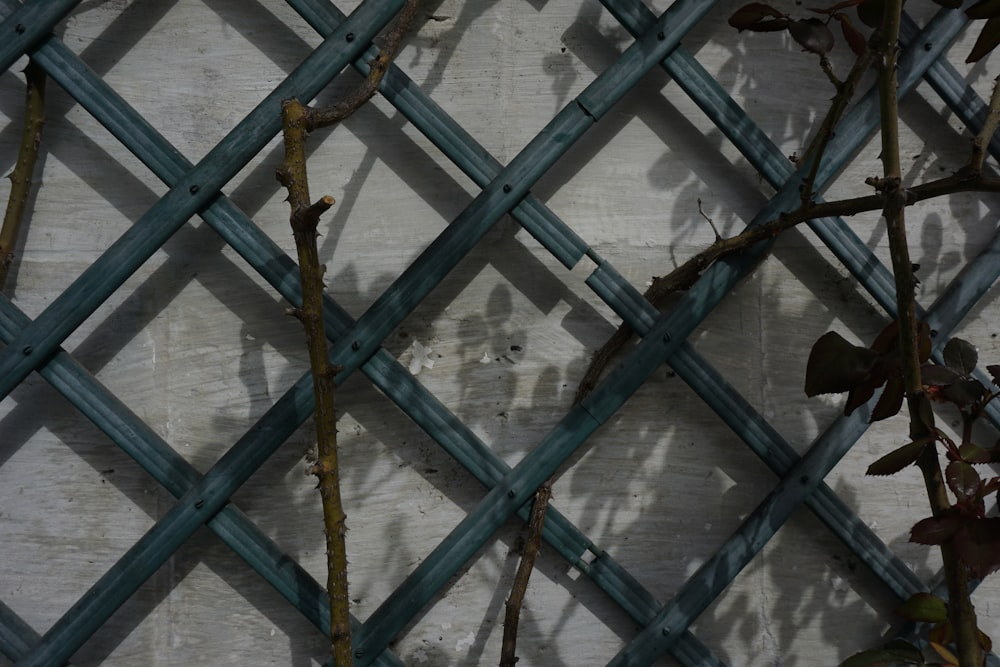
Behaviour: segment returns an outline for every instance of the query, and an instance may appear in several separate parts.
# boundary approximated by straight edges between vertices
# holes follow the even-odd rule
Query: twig
[[[31,59],[25,69],[26,85],[25,116],[17,162],[9,177],[11,181],[11,190],[0,233],[0,291],[4,288],[9,269],[14,257],[18,235],[30,189],[32,177],[37,159],[44,121],[44,100],[46,76],[44,70]]]
[[[974,139],[972,153],[969,163],[969,169],[975,172],[981,172],[988,152],[989,145],[1000,121],[1000,76],[994,80],[994,87],[986,118],[980,131]]]
[[[506,605],[501,655],[498,667],[513,667],[518,660],[516,652],[517,633],[520,613],[532,570],[541,546],[541,539],[545,516],[552,493],[553,477],[549,477],[536,491],[528,526],[528,533],[523,550],[522,555]]]
[[[295,240],[300,270],[302,306],[292,312],[303,324],[306,335],[316,403],[317,460],[308,471],[317,476],[323,509],[328,572],[327,586],[330,608],[331,653],[336,667],[349,667],[353,662],[350,626],[346,547],[346,518],[340,492],[340,475],[336,436],[336,414],[334,402],[335,375],[341,369],[330,364],[323,319],[323,275],[326,268],[319,262],[317,242],[319,217],[335,203],[333,197],[325,196],[315,202],[310,199],[304,142],[311,130],[344,120],[374,95],[405,34],[415,12],[416,0],[410,0],[400,12],[387,34],[386,45],[372,63],[369,73],[361,87],[341,103],[322,109],[313,109],[294,99],[286,100],[282,106],[285,159],[275,176],[287,190],[291,210],[290,222]]]
[[[846,111],[850,101],[853,97],[861,78],[871,65],[873,54],[871,49],[867,49],[856,60],[844,82],[839,82],[830,70],[829,76],[836,86],[837,92],[814,139],[801,158],[800,162],[810,161],[810,169],[801,187],[801,201],[805,207],[812,199],[816,180],[823,157],[830,142],[835,135],[835,129]],[[820,60],[829,68],[829,63],[825,56]]]
[[[804,222],[821,218],[850,216],[865,212],[885,209],[885,196],[881,191],[874,195],[814,204],[808,203],[767,223],[747,228],[736,236],[718,240],[707,248],[694,256],[665,276],[655,277],[643,296],[658,309],[670,295],[687,289],[715,262],[729,255],[740,252],[757,243],[775,238],[785,231]],[[1000,178],[988,177],[963,169],[955,174],[900,191],[906,206],[931,198],[959,192],[1000,192]],[[619,328],[594,355],[588,368],[580,382],[574,400],[578,403],[591,392],[611,361],[630,340],[633,332],[627,323],[622,323]],[[880,191],[883,187],[883,179],[869,179],[868,183]]]
[[[712,219],[703,211],[702,201],[699,197],[697,200],[699,214],[707,221],[712,229],[715,236],[715,242],[718,242],[722,240],[722,238]]]
[[[897,77],[899,48],[898,41],[903,0],[887,0],[884,7],[881,42],[878,55],[883,174],[881,187],[885,202],[884,213],[896,288],[897,314],[904,386],[910,418],[910,436],[915,441],[930,434],[933,428],[933,414],[921,380],[915,296],[915,286],[905,229],[906,194],[902,185],[898,130],[898,90]],[[978,640],[975,610],[971,602],[968,571],[958,560],[953,542],[949,540],[940,545],[949,595],[948,614],[952,626],[961,667],[981,667],[983,662]],[[936,448],[930,445],[925,448],[917,462],[923,477],[933,515],[939,516],[950,507]],[[978,173],[983,163],[974,154],[971,164]]]

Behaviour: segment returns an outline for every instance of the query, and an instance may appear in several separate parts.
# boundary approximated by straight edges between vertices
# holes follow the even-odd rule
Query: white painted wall
[[[281,300],[197,218],[187,225],[66,343],[66,348],[202,472],[307,369],[302,333]],[[418,379],[510,463],[518,462],[567,410],[589,357],[619,322],[585,285],[589,259],[569,273],[512,222],[505,218],[385,344],[405,364],[415,340],[431,348],[433,363]],[[666,366],[573,457],[556,484],[554,504],[664,601],[722,543],[774,484],[774,477]],[[739,231],[771,191],[665,74],[654,70],[532,190],[639,289],[712,241],[712,231],[698,214],[698,198],[725,235]],[[35,374],[0,404],[0,599],[42,633],[170,507],[174,500]],[[195,162],[317,45],[318,37],[281,2],[119,0],[82,4],[57,34],[191,160]],[[502,162],[506,162],[630,43],[626,33],[594,0],[440,2],[430,4],[397,63]],[[310,165],[313,192],[337,197],[321,247],[331,295],[357,317],[473,197],[478,189],[386,103],[378,99],[338,129],[317,133]],[[800,389],[811,342],[830,329],[869,343],[885,320],[809,233],[793,231],[779,241],[772,258],[736,289],[691,340],[801,453],[839,411],[839,401],[807,400]],[[326,651],[321,635],[212,535],[203,529],[73,658],[77,665],[319,665]],[[802,509],[696,624],[693,631],[729,665],[833,665],[888,631],[893,600],[811,514]],[[338,393],[355,614],[364,619],[482,497],[483,489],[360,375]],[[36,194],[8,294],[33,318],[163,194],[166,188],[57,87],[52,85]],[[737,35],[724,21],[740,3],[726,0],[684,42],[788,155],[802,150],[833,92],[813,61],[780,35]],[[410,666],[496,664],[504,603],[516,565],[520,526],[511,521],[392,648]],[[519,665],[602,665],[635,635],[633,623],[581,575],[544,550],[522,613]],[[898,418],[872,428],[826,481],[921,575],[930,579],[939,567],[932,551],[906,542],[910,524],[927,514],[916,470],[887,480],[862,477],[866,465],[904,439],[905,420]],[[259,526],[320,579],[325,571],[318,498],[304,468],[312,430],[305,426],[234,498]],[[996,198],[965,196],[922,206],[909,216],[914,257],[920,263],[921,301],[928,306],[995,231],[998,218]],[[933,178],[964,163],[968,135],[923,85],[904,107],[904,163],[908,179]],[[275,141],[224,190],[287,252],[294,254],[284,195],[272,177],[281,152]],[[21,115],[22,62],[0,78],[0,167],[8,173],[15,159]],[[1000,360],[999,321],[992,292],[960,329],[990,363]],[[881,171],[872,143],[831,190],[831,197],[866,193],[863,177]],[[998,61],[972,67],[961,64],[976,35],[970,32],[950,56],[985,98]],[[995,581],[975,595],[983,629],[1000,638]],[[872,214],[850,222],[886,262],[885,232]],[[357,81],[352,73],[321,98],[330,101]]]

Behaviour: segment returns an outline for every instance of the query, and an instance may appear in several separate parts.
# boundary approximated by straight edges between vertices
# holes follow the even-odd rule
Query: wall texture
[[[65,349],[202,474],[308,369],[303,337],[283,298],[197,216],[184,225],[63,343]],[[584,282],[596,265],[587,257],[569,271],[512,219],[504,216],[382,345],[507,464],[514,466],[563,419],[591,355],[621,322]],[[663,603],[724,543],[776,484],[776,477],[666,364],[560,468],[553,505]],[[530,190],[640,291],[715,238],[699,207],[727,237],[741,230],[775,192],[671,78],[655,67]],[[0,601],[42,635],[176,502],[175,498],[35,373],[0,403]],[[322,41],[285,3],[236,0],[110,0],[80,3],[55,34],[193,163],[201,158]],[[510,160],[633,41],[596,0],[433,0],[423,8],[397,65],[503,165]],[[481,190],[385,100],[378,98],[341,126],[315,133],[309,165],[314,195],[331,193],[338,203],[324,218],[321,248],[330,296],[358,318]],[[841,412],[842,398],[806,399],[801,388],[811,343],[829,329],[866,344],[885,326],[886,314],[806,228],[781,236],[770,257],[735,288],[688,340],[801,455]],[[831,666],[893,631],[896,598],[803,506],[691,628],[726,665]],[[202,528],[73,656],[73,665],[322,664],[324,636],[212,533]],[[482,499],[485,489],[359,372],[338,391],[354,615],[364,621]],[[5,294],[34,319],[168,189],[61,88],[51,82],[36,189]],[[784,35],[738,35],[725,20],[741,2],[720,1],[682,43],[787,156],[803,151],[834,92],[816,64]],[[389,646],[406,665],[492,665],[498,661],[504,604],[518,560],[523,523],[508,521]],[[637,635],[637,623],[554,550],[545,548],[531,582],[520,630],[520,665],[603,665]],[[898,417],[869,429],[825,481],[922,580],[933,583],[940,567],[936,553],[908,542],[909,526],[928,513],[916,470],[887,479],[862,476],[869,462],[905,441],[906,421]],[[318,496],[306,471],[313,430],[307,421],[232,499],[278,546],[320,580],[325,566]],[[923,306],[930,306],[992,239],[999,219],[996,198],[968,195],[922,205],[908,219]],[[913,182],[948,173],[965,163],[969,133],[925,83],[904,103],[904,171]],[[278,246],[295,256],[283,192],[273,178],[282,150],[275,139],[222,189]],[[22,116],[23,58],[0,77],[0,165],[6,174],[14,165]],[[957,328],[990,364],[1000,361],[996,291],[990,291]],[[844,168],[826,194],[829,198],[868,194],[863,178],[881,172],[877,139]],[[946,57],[986,100],[997,58],[972,67],[962,63],[977,31],[962,32]],[[888,264],[884,226],[873,213],[847,220],[864,244]],[[983,629],[1000,638],[996,583],[987,581],[975,598]],[[318,97],[335,101],[360,80],[348,71]],[[840,74],[851,64],[842,46],[832,59]],[[929,3],[910,3],[919,22],[929,19]]]

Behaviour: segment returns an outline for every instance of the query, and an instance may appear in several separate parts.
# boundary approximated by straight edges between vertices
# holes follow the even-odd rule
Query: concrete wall
[[[201,220],[192,219],[64,344],[67,349],[202,473],[308,368],[302,333],[279,297]],[[589,358],[620,321],[585,285],[590,259],[568,272],[512,220],[504,219],[383,345],[407,365],[419,341],[434,366],[415,364],[418,379],[511,465],[530,451],[567,410]],[[776,478],[667,366],[663,368],[565,466],[554,488],[554,504],[665,602],[772,488]],[[663,71],[655,70],[580,141],[532,191],[639,289],[713,241],[697,200],[725,236],[738,232],[773,192]],[[174,503],[173,498],[35,374],[0,404],[0,599],[42,634]],[[282,2],[117,0],[84,4],[57,30],[60,37],[191,160],[196,162],[320,42],[315,33]],[[427,6],[397,64],[504,164],[632,41],[596,1],[439,0]],[[335,196],[320,249],[331,296],[357,317],[468,203],[479,189],[383,100],[377,99],[342,126],[315,134],[310,165],[313,193]],[[801,453],[841,410],[841,399],[806,399],[801,389],[810,345],[828,329],[868,343],[885,324],[884,316],[809,231],[791,231],[692,337],[693,344]],[[326,654],[323,637],[211,533],[201,530],[73,658],[77,665],[319,665]],[[813,515],[803,508],[692,628],[728,665],[830,666],[890,630],[894,600]],[[354,613],[363,620],[482,497],[484,489],[359,374],[338,392]],[[54,84],[30,217],[6,293],[34,318],[167,189]],[[683,43],[788,155],[802,152],[834,92],[814,62],[783,35],[738,35],[724,20],[741,2],[722,1]],[[496,664],[505,602],[516,565],[522,525],[512,520],[391,648],[410,666]],[[635,624],[580,574],[544,549],[522,613],[519,665],[602,665],[636,634]],[[900,417],[871,428],[826,481],[922,578],[934,578],[939,560],[929,549],[907,543],[909,527],[928,513],[915,469],[886,480],[862,476],[869,462],[905,441],[906,421]],[[318,496],[304,470],[313,432],[307,423],[237,494],[234,501],[277,543],[321,580],[325,568]],[[998,216],[995,197],[958,196],[916,208],[909,222],[923,305],[928,305],[993,236]],[[934,178],[965,163],[968,136],[925,84],[905,103],[902,153],[907,180]],[[294,256],[283,193],[272,176],[282,154],[274,141],[224,190],[272,239]],[[22,61],[0,78],[0,168],[13,167],[21,119]],[[993,291],[959,328],[989,364],[1000,361],[999,324]],[[867,146],[831,189],[829,197],[867,194],[864,177],[880,172],[877,142]],[[970,30],[949,56],[986,100],[998,60],[972,67],[961,64],[976,35]],[[990,581],[975,595],[983,629],[1000,638],[996,583]],[[875,214],[849,220],[858,235],[888,263],[885,233]],[[329,102],[358,83],[352,72],[320,97]],[[846,73],[848,54],[837,52],[834,67]]]

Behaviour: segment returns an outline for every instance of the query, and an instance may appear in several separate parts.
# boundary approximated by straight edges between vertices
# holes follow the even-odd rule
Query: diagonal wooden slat
[[[923,586],[821,481],[865,427],[859,420],[839,420],[801,458],[686,342],[687,336],[756,260],[754,253],[716,266],[683,298],[680,309],[661,317],[616,271],[528,191],[538,178],[655,63],[661,63],[780,192],[750,224],[756,224],[793,200],[790,192],[800,175],[676,42],[712,4],[679,1],[659,20],[637,2],[607,0],[606,7],[640,39],[504,168],[394,67],[383,84],[384,95],[484,190],[356,323],[330,299],[325,319],[337,361],[348,366],[339,381],[358,368],[491,491],[356,633],[360,664],[396,660],[382,650],[512,512],[522,513],[536,485],[554,470],[666,360],[784,479],[729,541],[658,614],[655,600],[620,566],[556,511],[551,509],[545,538],[569,561],[585,572],[646,629],[616,660],[616,664],[648,664],[666,649],[686,665],[722,664],[686,628],[803,501],[809,504],[900,596]],[[507,211],[569,269],[586,253],[599,265],[586,284],[646,338],[582,406],[573,409],[513,471],[381,348],[383,340]],[[75,363],[58,348],[61,342],[191,214],[197,212],[288,300],[298,300],[295,264],[217,190],[229,179],[220,169],[191,165],[99,80],[89,76],[55,40],[44,40],[49,30],[76,2],[24,4],[0,29],[13,28],[21,40],[0,45],[0,58],[17,58],[29,47],[55,78],[75,71],[83,76],[64,78],[63,86],[94,103],[90,109],[173,190],[33,323],[6,301],[0,301],[0,337],[11,343],[0,354],[0,389],[4,395],[34,368],[49,376]],[[228,503],[228,498],[312,410],[305,376],[200,480],[140,421],[118,434],[140,457],[161,456],[166,463],[145,463],[172,492],[188,494],[41,640],[6,607],[0,605],[0,647],[23,656],[28,644],[34,646],[24,665],[64,659],[203,521],[220,530],[232,513],[237,519],[222,534],[236,552],[250,561],[279,591],[302,573],[280,572],[266,539]],[[938,345],[997,279],[1000,235],[965,270],[927,315],[939,332]],[[814,221],[813,230],[891,313],[892,277],[841,220]],[[938,61],[955,29],[947,16],[933,22],[918,43],[931,45],[904,67],[909,88],[924,74],[946,100],[974,116],[976,108],[947,64]],[[344,31],[343,14],[320,0],[289,0],[327,40],[306,63],[327,47],[365,71],[365,50],[347,51],[326,46]],[[62,391],[83,404],[92,398],[105,407],[80,407],[86,413],[104,412],[109,432],[130,414],[106,390],[79,373],[77,386]],[[822,176],[826,181],[854,151],[867,121],[863,107],[848,124],[851,141],[839,142]],[[258,150],[234,153],[241,130],[260,138],[267,134],[248,119],[208,155],[233,158],[233,174]],[[158,238],[141,240],[155,210],[182,207]],[[86,295],[82,286],[110,267],[114,269],[87,303],[74,304]],[[314,599],[295,602],[293,591],[285,595],[312,620],[322,615]],[[581,557],[587,550],[598,557],[588,564]],[[288,80],[267,99],[291,88]],[[31,30],[19,20],[32,16]]]

